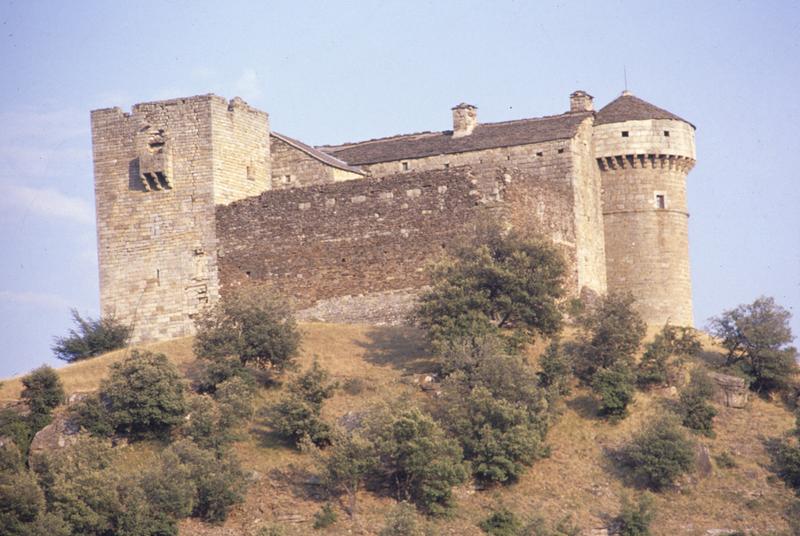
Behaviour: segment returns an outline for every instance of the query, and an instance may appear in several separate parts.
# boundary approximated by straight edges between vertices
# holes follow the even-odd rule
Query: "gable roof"
[[[651,104],[625,91],[622,95],[605,106],[596,114],[595,123],[597,125],[635,120],[664,119],[678,120],[689,124],[695,129],[694,125],[678,116],[668,111]]]
[[[576,133],[581,122],[592,115],[592,112],[578,112],[545,117],[494,123],[478,124],[470,135],[454,139],[451,131],[418,133],[371,140],[334,146],[322,146],[317,148],[352,165],[361,165],[495,148],[529,144],[547,141],[572,138]]]
[[[327,165],[361,175],[365,175],[364,171],[356,167],[350,166],[345,162],[333,156],[301,142],[288,136],[283,135],[271,130],[270,135],[290,145],[314,158],[319,161]]]

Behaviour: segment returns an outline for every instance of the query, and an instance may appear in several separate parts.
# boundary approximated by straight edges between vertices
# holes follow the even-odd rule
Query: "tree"
[[[216,450],[224,449],[233,439],[230,429],[231,421],[225,417],[225,413],[209,395],[196,395],[189,398],[188,403],[188,413],[187,418],[181,427],[181,434],[190,439],[203,449]]]
[[[638,367],[637,380],[641,386],[669,383],[676,364],[673,358],[677,358],[678,362],[684,358],[696,355],[703,349],[696,331],[692,328],[675,326],[667,324],[662,329],[647,346]]]
[[[222,411],[223,420],[226,427],[232,427],[252,417],[255,389],[252,383],[244,379],[240,376],[235,376],[220,383],[217,387],[214,396]]]
[[[33,371],[22,378],[23,389],[21,397],[27,404],[30,409],[33,420],[43,424],[48,421],[53,410],[64,401],[65,394],[59,375],[50,367],[45,365]]]
[[[336,430],[332,436],[331,446],[323,453],[309,440],[304,446],[313,453],[316,462],[322,474],[322,479],[327,489],[334,494],[344,493],[347,497],[349,514],[354,523],[357,519],[357,496],[369,475],[376,471],[379,461],[375,444],[361,432],[356,430],[352,431]]]
[[[570,383],[573,365],[570,354],[562,349],[558,339],[554,339],[540,359],[539,383],[550,395],[549,400],[554,401],[567,395],[571,392]]]
[[[320,367],[317,361],[314,361],[310,369],[293,380],[289,385],[289,394],[273,407],[272,424],[276,431],[293,442],[296,446],[300,446],[306,437],[319,447],[330,443],[331,427],[321,419],[321,413],[323,402],[332,396],[337,385],[329,381],[329,373]]]
[[[132,327],[121,323],[112,316],[108,316],[95,319],[88,317],[83,319],[76,309],[72,309],[71,314],[76,327],[69,330],[69,335],[65,337],[55,337],[52,350],[57,358],[69,362],[85,359],[126,346],[132,332]]]
[[[634,300],[631,294],[613,294],[601,298],[595,307],[580,317],[579,322],[581,333],[579,340],[576,370],[583,379],[589,380],[598,369],[609,369],[616,365],[622,365],[632,369],[635,362],[635,355],[646,332],[646,324],[633,307]]]
[[[478,524],[482,531],[493,536],[519,536],[523,529],[523,524],[512,511],[503,508],[494,512],[487,518]]]
[[[689,385],[681,392],[679,402],[679,412],[683,420],[683,425],[692,430],[708,435],[713,435],[713,419],[718,412],[707,402],[713,395],[715,387],[705,370],[700,367],[693,371]]]
[[[790,378],[797,370],[796,356],[798,350],[789,344],[794,340],[789,323],[792,315],[770,297],[760,297],[751,304],[745,304],[724,312],[720,316],[710,319],[709,329],[727,351],[727,367],[739,363],[743,370],[751,379],[751,389],[760,392],[769,392],[785,388]]]
[[[279,372],[290,366],[299,346],[300,336],[294,319],[288,306],[272,292],[265,288],[246,287],[229,290],[214,306],[198,318],[194,352],[200,357],[218,360],[230,357],[236,357],[243,363]]]
[[[112,364],[110,376],[101,383],[100,394],[103,401],[107,403],[108,411],[115,430],[136,437],[166,437],[173,428],[182,422],[187,409],[184,397],[184,387],[176,368],[164,354],[155,354],[150,352],[134,350],[123,362]]]
[[[431,273],[432,288],[420,297],[416,318],[427,331],[436,348],[440,348],[452,339],[496,333],[505,328],[515,328],[531,335],[538,333],[551,336],[560,329],[562,318],[558,303],[563,294],[564,260],[552,245],[513,233],[503,236],[497,229],[488,233],[476,244],[459,248],[452,257],[435,267]]]
[[[642,481],[654,490],[660,490],[673,484],[678,477],[692,469],[694,462],[694,446],[686,437],[671,417],[665,417],[654,422],[647,427],[629,443],[623,452],[626,463],[632,468],[634,476]]]
[[[382,481],[390,483],[398,499],[412,502],[430,514],[443,514],[452,506],[452,487],[464,481],[467,475],[462,462],[462,452],[457,443],[447,437],[444,432],[433,419],[416,408],[397,411],[385,411],[376,416],[367,432],[374,439],[380,461],[378,472]]]

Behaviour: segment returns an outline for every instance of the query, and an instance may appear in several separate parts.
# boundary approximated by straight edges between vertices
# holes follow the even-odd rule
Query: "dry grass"
[[[501,504],[525,518],[540,515],[551,521],[570,515],[582,529],[603,527],[618,511],[622,496],[641,493],[608,456],[649,421],[668,410],[671,395],[665,390],[638,394],[630,416],[615,426],[595,417],[595,404],[587,392],[577,388],[564,406],[562,416],[547,438],[553,455],[535,464],[516,485],[481,491],[465,486],[456,490],[458,508],[450,518],[433,521],[434,534],[483,535],[475,524]],[[681,481],[679,488],[657,494],[655,504],[658,512],[653,529],[655,535],[699,534],[713,527],[749,531],[755,534],[787,533],[786,516],[796,497],[771,474],[768,444],[793,426],[793,415],[779,403],[755,398],[745,410],[722,408],[715,422],[716,438],[696,438],[709,447],[712,456],[728,452],[738,465],[732,468],[715,467],[710,477],[693,475]],[[181,534],[204,535],[256,535],[258,528],[274,521],[283,525],[288,536],[310,534],[376,534],[395,501],[368,492],[360,495],[361,525],[354,529],[343,510],[336,525],[319,532],[312,529],[313,514],[325,503],[308,479],[314,473],[308,458],[273,436],[264,417],[256,418],[235,448],[246,469],[255,473],[245,505],[236,508],[224,526],[211,526],[189,519],[181,524]],[[325,405],[325,417],[331,420],[399,396],[424,401],[427,397],[412,380],[413,375],[431,370],[432,364],[421,345],[420,333],[411,328],[397,328],[311,323],[301,324],[304,335],[298,370],[305,369],[315,358],[341,383],[357,377],[363,389],[355,395],[341,390]],[[69,392],[95,389],[110,363],[121,359],[123,352],[116,352],[96,359],[63,367],[59,372]],[[148,346],[151,350],[164,352],[186,371],[192,363],[191,338]],[[152,446],[142,445],[141,450],[124,453],[133,466],[141,467],[152,454]],[[261,391],[259,405],[264,408],[279,398],[284,387],[276,386]],[[9,380],[0,391],[0,398],[14,398],[20,391],[18,380]],[[530,352],[534,360],[547,343],[541,340]],[[715,350],[707,340],[707,360],[715,358]]]

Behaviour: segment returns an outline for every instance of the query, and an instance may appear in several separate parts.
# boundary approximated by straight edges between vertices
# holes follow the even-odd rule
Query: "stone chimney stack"
[[[570,112],[582,112],[593,111],[593,96],[582,90],[577,90],[570,95]]]
[[[453,117],[453,137],[457,138],[470,135],[478,124],[477,117],[477,107],[466,103],[462,103],[453,108],[452,107]]]

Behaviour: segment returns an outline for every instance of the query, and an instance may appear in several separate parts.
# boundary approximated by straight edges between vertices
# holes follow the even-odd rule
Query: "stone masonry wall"
[[[129,115],[116,108],[92,111],[92,132],[94,156],[101,308],[104,315],[113,314],[120,320],[134,325],[134,342],[184,336],[193,332],[193,317],[202,306],[215,300],[219,292],[214,212],[215,198],[222,202],[262,191],[269,173],[258,137],[266,141],[268,134],[265,114],[242,109],[220,97],[209,95],[135,105]],[[254,170],[254,180],[247,179],[247,167]],[[148,179],[141,176],[140,171],[151,172]]]
[[[425,267],[439,258],[448,246],[472,233],[475,225],[482,224],[497,211],[496,204],[482,198],[468,169],[434,171],[382,178],[373,178],[270,192],[217,209],[217,228],[220,239],[219,264],[223,286],[247,283],[268,283],[294,298],[299,306],[307,306],[318,300],[348,295],[360,295],[399,289],[418,288],[426,283]],[[500,179],[498,186],[498,196],[502,197],[503,183]]]
[[[597,167],[602,170],[603,192],[602,199],[607,267],[608,289],[613,292],[631,292],[636,298],[636,307],[649,324],[662,324],[668,321],[673,324],[690,326],[693,322],[688,243],[688,209],[686,199],[686,176],[695,163],[694,130],[688,123],[672,120],[647,120],[607,124],[595,127],[594,134]]]

